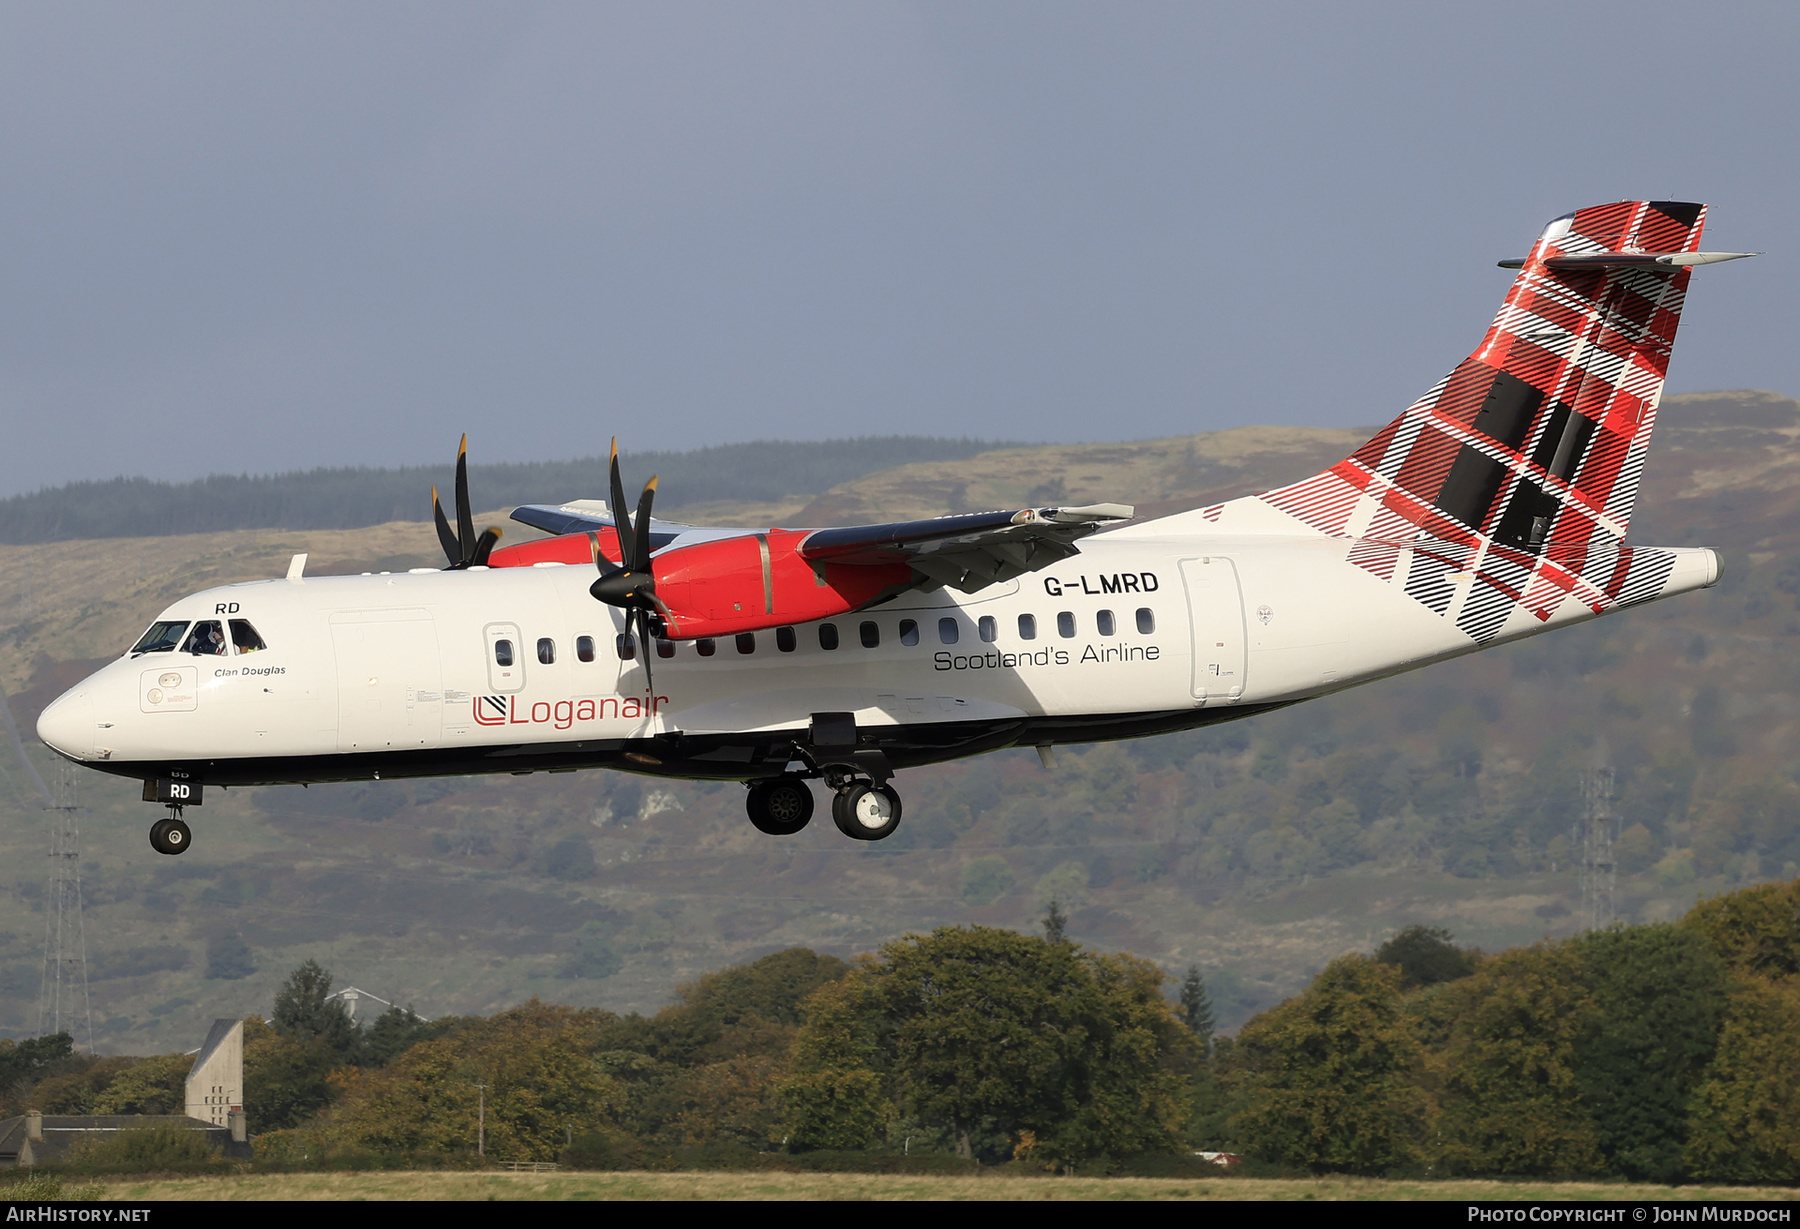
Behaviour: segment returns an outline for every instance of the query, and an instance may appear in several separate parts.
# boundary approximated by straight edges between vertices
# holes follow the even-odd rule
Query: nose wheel
[[[149,836],[151,847],[160,854],[173,856],[183,853],[191,843],[191,829],[177,814],[153,823]]]
[[[902,812],[901,798],[889,785],[854,780],[841,786],[835,795],[832,808],[834,822],[840,831],[853,839],[867,841],[880,840],[890,835],[898,826]]]

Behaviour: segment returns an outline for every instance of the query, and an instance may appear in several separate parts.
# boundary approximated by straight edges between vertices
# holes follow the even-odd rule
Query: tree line
[[[425,521],[431,519],[430,490],[435,483],[448,504],[454,469],[452,457],[444,465],[395,468],[343,467],[266,475],[217,475],[178,484],[139,477],[77,482],[0,499],[0,543],[19,544],[78,539],[154,536],[260,528],[349,529],[397,521]],[[653,474],[659,475],[660,505],[669,508],[700,501],[771,501],[813,495],[873,472],[914,462],[958,459],[1008,445],[966,438],[890,436],[808,442],[762,441],[678,451],[621,452],[621,462],[634,491]],[[608,457],[593,456],[571,460],[469,466],[472,499],[479,509],[582,498],[608,499]]]
[[[268,1017],[246,1025],[246,1105],[259,1156],[270,1163],[385,1157],[388,1163],[471,1163],[480,1133],[487,1157],[624,1168],[754,1163],[759,1156],[910,1159],[1100,1173],[1219,1149],[1288,1171],[1775,1182],[1800,1180],[1800,882],[1784,881],[1704,900],[1678,922],[1612,928],[1490,955],[1458,947],[1444,931],[1412,926],[1375,951],[1334,959],[1305,991],[1251,1020],[1233,1037],[1215,1036],[1207,986],[1196,968],[1177,986],[1152,963],[1071,942],[1054,901],[1040,936],[971,925],[906,936],[852,962],[795,948],[701,977],[653,1017],[530,1002],[490,1016],[424,1020],[400,1006],[359,1027],[329,995],[330,973],[311,961],[291,974]],[[0,1045],[4,1112],[179,1113],[188,1057],[94,1058],[73,1054],[66,1035]]]

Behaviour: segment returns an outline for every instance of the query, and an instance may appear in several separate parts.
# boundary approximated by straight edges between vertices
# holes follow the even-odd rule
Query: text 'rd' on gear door
[[[338,746],[341,751],[372,751],[428,745],[438,741],[442,723],[441,671],[435,625],[430,612],[422,609],[347,612],[333,615],[331,628],[339,681]]]
[[[1235,704],[1244,692],[1246,664],[1246,633],[1240,583],[1232,560],[1215,556],[1182,560],[1180,565],[1191,618],[1193,653],[1193,695],[1209,704]]]

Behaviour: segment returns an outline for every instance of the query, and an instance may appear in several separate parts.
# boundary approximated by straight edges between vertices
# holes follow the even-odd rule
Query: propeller
[[[628,629],[634,634],[643,656],[647,686],[654,688],[651,678],[652,630],[664,630],[673,620],[672,613],[656,594],[650,554],[651,512],[658,479],[652,476],[639,498],[635,523],[627,511],[615,437],[612,442],[610,470],[611,507],[621,558],[616,567],[601,551],[597,534],[589,534],[593,558],[600,576],[589,588],[594,599],[626,610]]]
[[[456,465],[455,491],[458,531],[452,531],[440,501],[437,488],[433,484],[432,493],[435,524],[440,542],[449,561],[449,570],[460,570],[475,566],[486,566],[492,549],[502,536],[502,530],[497,526],[489,526],[477,537],[474,532],[467,477],[467,435],[463,433]]]

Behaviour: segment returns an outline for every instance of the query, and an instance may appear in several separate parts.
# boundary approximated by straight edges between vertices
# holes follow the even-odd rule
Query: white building
[[[196,1056],[186,1081],[186,1114],[220,1127],[231,1125],[231,1112],[243,1108],[243,1021],[234,1019],[217,1019]]]

